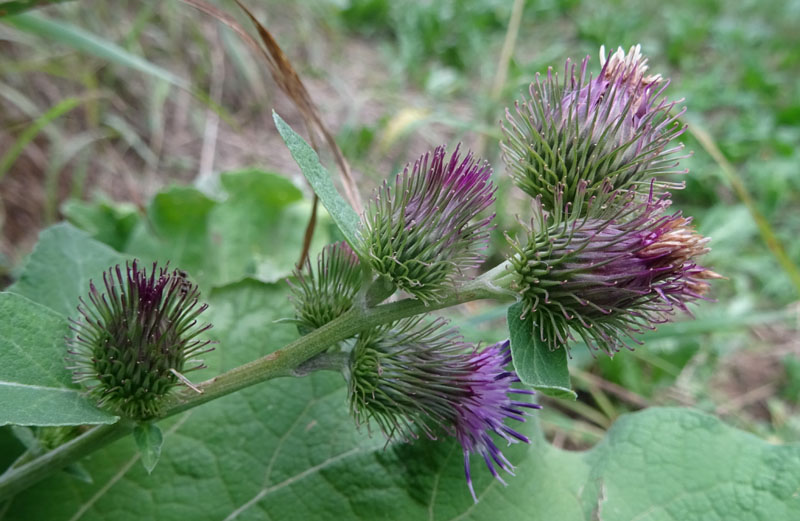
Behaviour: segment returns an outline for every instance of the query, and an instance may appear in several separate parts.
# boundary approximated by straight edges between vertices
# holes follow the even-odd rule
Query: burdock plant
[[[491,170],[489,165],[474,159],[470,152],[460,161],[458,149],[447,159],[444,145],[419,158],[411,169],[407,166],[392,185],[385,183],[376,193],[365,212],[362,233],[363,249],[372,268],[379,274],[387,278],[395,287],[410,293],[426,303],[436,301],[451,288],[464,272],[479,265],[483,258],[482,253],[488,241],[489,224],[494,216],[477,217],[494,202],[494,189],[490,180]]]
[[[668,188],[680,188],[682,184],[661,180],[664,175],[685,172],[677,167],[682,145],[672,143],[686,129],[677,121],[683,110],[672,113],[676,103],[662,96],[669,82],[657,74],[649,76],[647,62],[637,44],[626,54],[621,48],[607,56],[603,47],[600,51],[601,71],[596,77],[587,76],[588,57],[584,59],[577,74],[575,64],[567,60],[563,80],[549,69],[544,80],[538,74],[530,87],[530,98],[517,102],[514,111],[506,110],[506,121],[502,126],[504,138],[501,144],[504,159],[516,184],[531,197],[540,197],[545,210],[554,210],[556,191],[563,190],[565,202],[574,200],[579,183],[584,183],[587,194],[591,197],[608,185],[614,190],[631,189],[647,192],[652,178],[657,178],[655,185],[658,195]]]
[[[320,254],[314,271],[310,261],[296,271],[292,287],[295,318],[303,336],[198,385],[197,392],[168,396],[180,384],[192,385],[182,374],[202,366],[192,358],[208,350],[208,341],[197,337],[208,328],[196,321],[207,306],[199,304],[199,290],[182,272],[140,268],[138,263],[109,269],[103,276],[104,292],[91,283],[87,300],[81,299],[68,356],[74,376],[101,407],[132,420],[99,426],[53,449],[53,456],[14,468],[0,479],[0,501],[14,495],[27,484],[133,428],[148,471],[156,463],[163,438],[152,422],[274,377],[301,376],[327,368],[345,373],[348,405],[357,425],[376,425],[390,442],[454,437],[462,448],[468,488],[476,500],[469,459],[479,455],[497,481],[515,469],[497,443],[530,442],[513,425],[539,406],[525,400],[533,391],[516,387],[523,376],[526,384],[546,390],[564,390],[566,356],[548,353],[582,339],[589,347],[613,354],[643,331],[667,320],[709,292],[709,280],[719,276],[699,263],[709,240],[693,230],[690,219],[670,210],[669,188],[681,186],[664,180],[666,174],[678,172],[675,140],[683,131],[673,111],[675,103],[662,96],[669,82],[649,73],[639,47],[602,55],[599,76],[588,76],[586,59],[578,71],[568,62],[563,82],[551,73],[531,85],[531,97],[508,113],[503,150],[514,180],[529,196],[533,217],[518,240],[509,238],[513,251],[507,261],[472,282],[464,279],[483,259],[493,215],[487,215],[495,193],[488,164],[438,146],[378,190],[361,218],[340,198],[313,150],[276,115],[278,129],[348,243],[331,244]],[[508,309],[513,350],[507,340],[484,348],[466,342],[442,319],[428,321],[425,312],[486,297],[508,299],[511,293],[520,301]],[[381,305],[397,289],[414,297]],[[257,503],[265,494],[259,493],[235,512]]]
[[[368,424],[373,420],[388,439],[412,440],[422,434],[433,440],[442,434],[455,436],[462,447],[468,486],[474,498],[469,462],[470,454],[481,455],[493,476],[502,482],[497,467],[513,475],[513,467],[493,441],[492,432],[510,444],[519,441],[529,443],[528,438],[505,424],[506,419],[524,422],[525,409],[540,407],[535,404],[514,399],[513,394],[530,395],[533,391],[511,387],[520,380],[513,370],[507,370],[511,357],[508,341],[481,349],[464,342],[454,329],[445,329],[446,322],[440,319],[424,325],[418,317],[397,324],[365,331],[357,339],[351,354],[348,376],[350,409],[358,424]]]
[[[91,281],[87,302],[82,297],[78,307],[81,317],[71,321],[74,334],[69,340],[68,356],[75,381],[83,384],[99,406],[127,418],[142,421],[158,416],[165,398],[174,387],[189,381],[182,375],[205,366],[195,357],[212,349],[207,347],[210,341],[196,338],[212,326],[198,324],[197,318],[208,306],[199,304],[199,290],[179,269],[169,272],[166,267],[158,268],[155,262],[149,272],[134,261],[123,269],[118,265],[103,274],[104,293]]]

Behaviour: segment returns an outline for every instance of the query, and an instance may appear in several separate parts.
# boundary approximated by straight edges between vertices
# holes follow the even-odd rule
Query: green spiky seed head
[[[359,425],[375,422],[387,438],[407,441],[423,435],[435,440],[442,435],[454,435],[462,447],[467,483],[474,498],[469,461],[471,455],[478,455],[483,459],[492,475],[502,482],[498,468],[513,474],[513,466],[492,439],[495,435],[509,444],[519,441],[527,443],[529,439],[506,424],[506,420],[525,421],[526,410],[539,408],[536,404],[517,399],[516,395],[531,395],[532,391],[514,387],[519,380],[515,372],[509,369],[511,355],[509,342],[505,341],[480,349],[463,341],[455,329],[445,328],[446,321],[439,319],[429,323],[421,322],[425,317],[417,317],[360,333],[351,352],[348,379],[351,412]]]
[[[96,400],[99,406],[127,418],[144,421],[158,416],[166,396],[186,379],[183,374],[204,367],[195,357],[212,349],[207,347],[210,341],[196,338],[211,327],[198,325],[197,318],[208,306],[198,304],[199,290],[179,269],[171,272],[154,264],[150,272],[134,261],[123,270],[118,265],[103,274],[104,294],[91,282],[87,301],[81,298],[78,310],[81,316],[72,322],[73,337],[68,338],[69,349],[67,358],[75,380],[86,387],[89,395]]]
[[[326,246],[317,258],[316,270],[312,269],[311,262],[307,259],[304,268],[294,270],[294,279],[289,282],[292,293],[291,299],[295,309],[295,319],[302,335],[322,326],[344,314],[352,307],[354,299],[362,285],[362,270],[358,257],[345,241]]]
[[[567,212],[546,212],[538,198],[534,202],[535,217],[528,231],[525,243],[510,241],[517,253],[509,259],[517,278],[509,286],[517,291],[525,305],[522,319],[530,315],[534,334],[551,349],[568,346],[576,333],[590,348],[601,349],[611,356],[630,340],[637,342],[635,335],[669,320],[676,310],[687,311],[687,304],[704,297],[710,287],[706,280],[720,276],[697,264],[697,258],[707,252],[708,240],[690,229],[690,220],[677,213],[668,214],[669,200],[664,197],[641,202],[633,191],[604,198],[606,204],[596,205],[589,201],[587,215],[580,217]],[[554,200],[560,208],[563,191],[559,190]]]

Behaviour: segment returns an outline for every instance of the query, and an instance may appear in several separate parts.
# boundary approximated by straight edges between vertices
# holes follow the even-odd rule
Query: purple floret
[[[467,395],[456,404],[457,417],[455,423],[455,435],[463,449],[466,478],[472,497],[477,501],[472,482],[469,462],[470,454],[480,454],[493,476],[505,484],[497,469],[501,469],[512,475],[514,467],[501,452],[490,435],[492,431],[510,444],[520,442],[529,443],[530,439],[506,425],[504,421],[508,419],[525,422],[526,409],[539,409],[540,405],[512,399],[513,394],[531,395],[535,393],[530,390],[511,388],[512,384],[519,382],[516,373],[505,369],[511,361],[510,342],[506,340],[470,355],[471,375],[460,384],[467,390]]]

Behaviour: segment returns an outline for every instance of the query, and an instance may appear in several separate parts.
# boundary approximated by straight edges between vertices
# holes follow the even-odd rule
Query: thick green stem
[[[335,320],[270,354],[229,371],[198,385],[202,394],[186,388],[167,405],[165,416],[169,416],[258,383],[274,378],[292,375],[292,371],[306,361],[326,350],[329,346],[339,341],[349,338],[366,329],[400,319],[478,299],[495,298],[501,295],[477,282],[465,287],[439,302],[427,306],[417,299],[408,299],[363,310],[353,309]]]
[[[19,467],[10,469],[0,477],[0,502],[10,497],[39,481],[51,473],[77,461],[96,450],[122,437],[132,431],[135,423],[129,420],[121,420],[114,424],[97,426],[78,437],[50,451]]]
[[[507,260],[483,274],[476,282],[483,284],[486,290],[494,293],[496,297],[502,296],[506,298],[519,298],[518,294],[510,289],[515,282],[518,282],[519,276],[514,269],[511,260]]]
[[[330,345],[353,336],[366,329],[403,318],[457,305],[469,301],[490,298],[508,298],[505,294],[499,292],[481,278],[460,288],[438,303],[426,305],[416,299],[407,299],[366,309],[353,309],[335,320],[276,351],[197,385],[199,392],[186,388],[174,396],[166,405],[163,417],[168,417],[242,389],[273,378],[293,375],[295,370],[305,362],[325,351]],[[12,496],[55,471],[72,463],[131,432],[134,426],[133,422],[123,420],[111,425],[96,426],[79,437],[19,467],[9,470],[0,477],[0,501]]]

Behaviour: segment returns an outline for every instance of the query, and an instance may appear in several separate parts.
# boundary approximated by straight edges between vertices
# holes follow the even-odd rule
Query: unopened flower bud
[[[365,213],[364,229],[362,233],[363,249],[376,272],[387,277],[396,287],[412,294],[426,303],[438,300],[463,272],[479,265],[483,258],[482,252],[488,242],[490,222],[494,216],[476,217],[494,201],[494,190],[490,180],[491,169],[488,164],[475,161],[470,153],[460,162],[458,148],[447,161],[445,147],[441,146],[417,160],[410,171],[408,167],[397,177],[393,186],[386,183],[377,191]]]
[[[209,329],[210,325],[200,326],[196,318],[207,308],[206,304],[198,305],[199,291],[179,269],[171,272],[154,264],[149,272],[134,261],[123,271],[118,264],[103,274],[105,292],[101,292],[92,281],[87,301],[81,298],[78,310],[82,316],[72,322],[73,337],[68,339],[69,347],[68,356],[75,381],[83,384],[99,406],[131,419],[145,420],[158,416],[164,399],[173,388],[186,381],[184,373],[205,367],[193,357],[212,350],[207,347],[210,341],[197,339],[198,335]]]
[[[303,270],[294,270],[294,281],[289,283],[293,295],[291,299],[295,309],[298,328],[303,334],[322,326],[344,314],[352,307],[353,300],[362,283],[362,271],[358,257],[345,241],[326,246],[317,258],[316,272],[312,268],[308,258]]]

